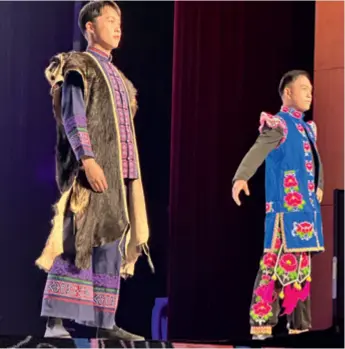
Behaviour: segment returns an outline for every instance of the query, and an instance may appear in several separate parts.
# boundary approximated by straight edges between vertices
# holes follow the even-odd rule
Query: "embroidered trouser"
[[[94,248],[91,259],[91,267],[86,270],[80,270],[74,265],[75,251],[74,218],[72,211],[68,211],[65,215],[64,226],[64,254],[56,258],[52,267],[48,275],[43,297],[42,305],[41,316],[73,320],[79,324],[106,329],[112,329],[115,325],[115,316],[118,305],[120,288],[120,269],[122,261],[122,255],[119,251],[124,249],[124,243],[119,239],[114,242]],[[125,180],[125,184],[128,185],[128,180]],[[77,219],[75,224],[78,225]]]
[[[255,281],[253,294],[250,311],[250,316],[251,334],[256,335],[271,335],[272,329],[278,322],[281,311],[281,304],[284,309],[283,315],[287,315],[289,334],[298,333],[306,331],[311,328],[310,296],[310,288],[311,258],[310,253],[305,252],[301,253],[295,253],[285,252],[280,235],[279,234],[273,250],[264,254],[260,262],[260,267]]]

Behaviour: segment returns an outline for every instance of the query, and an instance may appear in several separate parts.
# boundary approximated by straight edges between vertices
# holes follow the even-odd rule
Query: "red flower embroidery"
[[[266,202],[266,213],[274,212],[273,211],[273,203],[271,202]]]
[[[298,192],[291,192],[287,194],[284,199],[286,203],[289,207],[293,207],[294,208],[299,206],[303,204],[303,196]]]
[[[304,222],[299,223],[295,222],[293,232],[292,232],[294,236],[298,236],[303,240],[308,240],[312,238],[314,231],[314,227],[312,223],[304,221],[306,222]]]
[[[273,253],[266,253],[263,257],[263,264],[268,268],[274,268],[276,264],[277,260],[277,255]]]
[[[301,124],[297,124],[296,126],[299,132],[304,136],[306,136],[304,128]]]
[[[260,317],[263,317],[267,315],[271,312],[272,308],[268,303],[262,301],[253,305],[253,308],[254,314]]]
[[[308,180],[308,189],[310,192],[314,192],[315,190],[315,185],[314,181],[310,180]]]
[[[289,174],[291,175],[286,175],[284,178],[284,187],[287,188],[294,187],[298,186],[298,183],[296,178],[295,175]]]
[[[308,172],[312,172],[313,168],[313,164],[311,160],[306,160],[305,163],[306,168]]]
[[[302,257],[301,264],[301,269],[303,269],[308,266],[309,266],[309,258],[307,254],[305,253],[303,253],[301,259]]]
[[[300,119],[302,117],[302,113],[298,111],[294,111],[292,114],[294,117]]]
[[[297,270],[297,261],[296,257],[292,254],[284,254],[281,258],[279,264],[280,266],[284,271],[289,273],[294,271]]]
[[[309,152],[311,151],[311,147],[308,141],[304,141],[303,143],[304,149],[305,152]]]
[[[269,279],[271,279],[269,275],[263,275],[262,278],[262,280],[269,281],[271,280]]]
[[[289,112],[289,108],[284,106],[284,107],[281,108],[282,112]]]
[[[274,249],[279,250],[282,244],[282,241],[278,238],[275,240]]]

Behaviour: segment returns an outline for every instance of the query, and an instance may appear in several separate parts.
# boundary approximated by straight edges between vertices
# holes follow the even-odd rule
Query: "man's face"
[[[312,102],[312,87],[311,83],[307,77],[303,75],[301,75],[285,89],[285,96],[287,99],[289,105],[302,112],[309,110]]]
[[[114,8],[110,6],[106,6],[102,9],[101,16],[97,17],[94,23],[90,23],[91,33],[94,43],[98,44],[107,50],[111,50],[117,48],[119,44],[121,37],[121,18]]]

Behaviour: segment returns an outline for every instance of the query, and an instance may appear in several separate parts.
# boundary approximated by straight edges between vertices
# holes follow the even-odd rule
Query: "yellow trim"
[[[101,72],[106,82],[109,91],[111,103],[112,105],[113,113],[115,124],[115,130],[117,135],[118,147],[119,151],[121,148],[120,135],[117,118],[118,118],[115,101],[114,100],[113,91],[110,84],[109,80],[101,65],[93,55],[88,52],[85,52],[85,54],[92,58],[92,59],[96,64]],[[130,222],[127,199],[126,194],[124,182],[122,181],[121,183],[122,193],[125,203],[125,211],[128,222]],[[122,165],[121,156],[119,156],[119,166],[120,170],[121,178],[123,178],[123,170]]]
[[[116,69],[117,73],[121,80],[125,89],[127,95],[129,108],[131,126],[133,134],[134,148],[136,156],[137,164],[138,177],[141,181],[142,176],[141,175],[140,162],[138,148],[136,138],[136,133],[134,123],[134,117],[133,117],[129,99],[130,97],[129,91],[128,91],[126,83],[122,75],[119,71],[114,65],[115,70]],[[148,244],[146,243],[142,244],[142,250],[146,256],[148,260],[148,263],[153,273],[155,269],[152,261]],[[128,239],[126,244],[125,253],[126,255],[129,241],[129,239]],[[145,197],[144,190],[142,190],[142,194],[144,202],[145,204]],[[142,186],[142,181],[141,184]],[[146,212],[146,207],[145,210]]]
[[[289,329],[288,333],[292,335],[297,334],[303,333],[305,332],[309,332],[309,329],[301,330]]]
[[[256,326],[258,327],[252,326],[250,330],[250,334],[253,335],[271,335],[272,333],[272,327],[270,326]]]

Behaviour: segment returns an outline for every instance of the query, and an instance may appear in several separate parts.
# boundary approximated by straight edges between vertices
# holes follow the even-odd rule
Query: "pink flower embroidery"
[[[314,233],[314,226],[312,223],[305,221],[300,223],[294,222],[294,228],[292,232],[293,237],[294,236],[297,236],[301,238],[301,240],[305,240],[307,241],[311,239],[313,237]]]
[[[294,111],[292,114],[294,117],[299,119],[302,118],[302,113],[298,111]]]
[[[305,137],[306,137],[306,134],[303,126],[301,125],[303,124],[296,124],[296,126],[299,132]]]
[[[289,273],[297,270],[297,261],[296,256],[290,253],[288,254],[284,254],[281,258],[279,264],[280,266],[284,271]]]
[[[311,192],[315,192],[315,184],[313,180],[308,180],[308,190],[311,194]]]
[[[266,253],[263,258],[263,263],[265,267],[270,268],[274,268],[276,264],[277,260],[277,255],[273,253]]]
[[[275,240],[274,247],[275,250],[279,250],[282,244],[282,241],[278,238]]]
[[[311,160],[306,160],[305,162],[305,166],[307,171],[310,175],[313,175],[313,164]]]
[[[306,253],[302,253],[301,259],[302,257],[301,264],[301,269],[305,268],[305,267],[309,266],[309,257]]]
[[[262,301],[253,305],[253,310],[254,314],[262,318],[270,314],[272,307],[266,302]]]
[[[298,192],[289,192],[284,198],[285,203],[284,206],[289,210],[296,208],[303,208],[304,202],[302,194],[301,194]]]
[[[306,154],[304,155],[308,156],[308,153],[312,152],[311,151],[311,147],[309,142],[308,141],[304,141],[303,144],[304,150]]]
[[[273,202],[266,202],[266,213],[274,212],[273,211]]]
[[[289,174],[284,176],[284,187],[286,188],[297,187],[298,185],[297,179],[296,178],[294,174]]]

